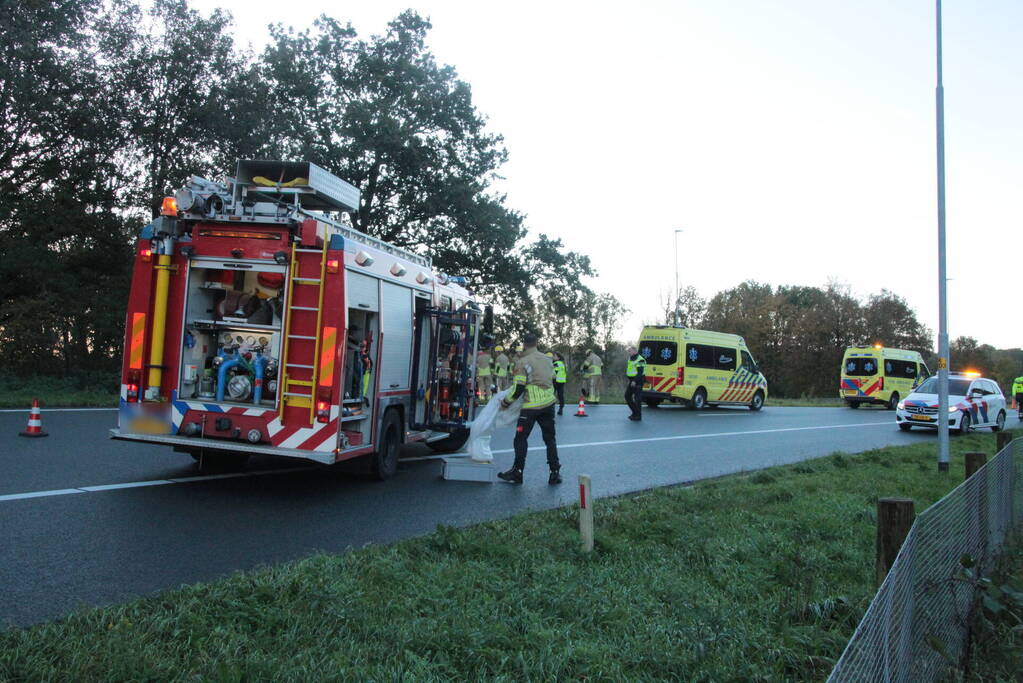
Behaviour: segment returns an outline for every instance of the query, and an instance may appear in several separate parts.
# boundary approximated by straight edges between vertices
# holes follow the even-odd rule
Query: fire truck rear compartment
[[[282,334],[283,295],[286,281],[285,267],[271,263],[194,259],[189,267],[178,391],[179,398],[221,404],[273,408],[277,401]]]

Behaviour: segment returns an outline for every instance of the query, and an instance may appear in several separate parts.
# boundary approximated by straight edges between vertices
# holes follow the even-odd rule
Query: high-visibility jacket
[[[638,353],[628,358],[626,369],[626,376],[631,379],[632,378],[645,376],[646,361],[644,357]]]
[[[602,374],[602,359],[594,353],[591,353],[586,359],[583,366],[583,369],[587,376],[598,376]]]
[[[503,352],[498,355],[495,361],[495,365],[496,375],[499,377],[507,377],[509,369],[509,357]]]
[[[565,362],[560,360],[556,360],[553,362],[554,378],[554,382],[563,384],[567,382],[567,370]]]
[[[483,352],[478,355],[477,366],[477,374],[481,377],[489,377],[491,374],[492,359],[489,353]]]
[[[1014,379],[1012,389],[1012,393],[1014,396],[1017,394],[1023,393],[1023,375]]]
[[[554,404],[556,399],[553,384],[553,362],[534,348],[518,358],[514,368],[513,379],[515,385],[523,387],[526,394],[523,406],[523,410],[544,408]]]

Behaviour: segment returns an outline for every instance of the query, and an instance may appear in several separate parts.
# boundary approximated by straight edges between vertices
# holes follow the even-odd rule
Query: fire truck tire
[[[469,429],[465,429],[454,432],[446,438],[436,441],[427,443],[428,447],[436,452],[443,453],[455,452],[462,448],[468,440],[469,434]]]
[[[380,481],[388,479],[395,475],[397,471],[401,445],[401,419],[397,410],[389,410],[385,415],[381,431],[381,444],[379,450],[373,454],[372,469],[373,478]]]

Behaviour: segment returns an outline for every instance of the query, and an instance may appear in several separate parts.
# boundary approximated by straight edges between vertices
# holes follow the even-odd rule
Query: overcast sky
[[[640,324],[654,321],[674,278],[674,230],[679,227],[679,284],[695,286],[705,297],[750,278],[764,283],[821,286],[834,279],[862,297],[886,287],[906,298],[926,325],[937,331],[934,4],[925,0],[761,0],[645,2],[475,2],[444,0],[354,2],[235,0],[193,0],[199,9],[222,6],[234,13],[240,43],[262,47],[270,21],[305,27],[322,12],[352,23],[362,36],[382,32],[391,18],[409,7],[432,19],[430,47],[441,62],[451,64],[473,88],[475,104],[506,141],[511,161],[502,169],[509,205],[527,214],[529,230],[562,238],[568,247],[589,255],[600,274],[593,287],[616,294],[632,311],[622,336],[636,338]],[[1023,4],[1020,0],[944,1],[949,314],[950,336],[968,335],[1002,348],[1023,346],[1017,278],[1023,277],[1023,227],[1020,213],[1023,170]]]

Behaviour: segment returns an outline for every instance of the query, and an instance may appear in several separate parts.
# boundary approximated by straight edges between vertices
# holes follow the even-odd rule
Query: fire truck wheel
[[[427,443],[428,447],[437,452],[442,453],[448,453],[457,451],[463,447],[468,439],[470,430],[464,429],[454,432],[446,438],[436,441]]]
[[[380,448],[373,456],[373,463],[372,474],[375,479],[382,481],[394,476],[397,471],[401,440],[400,430],[401,422],[398,412],[390,409],[385,415],[381,431],[382,436]]]

